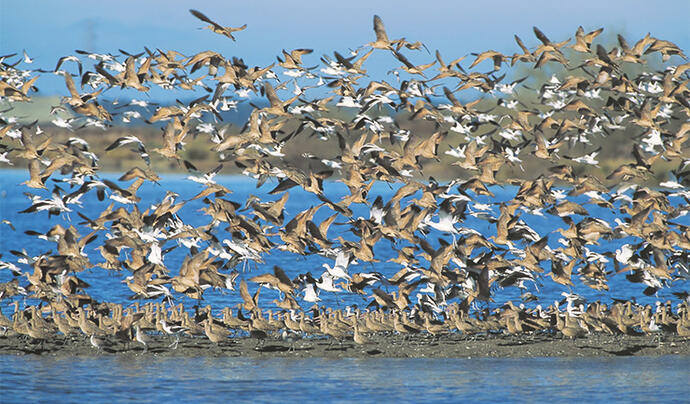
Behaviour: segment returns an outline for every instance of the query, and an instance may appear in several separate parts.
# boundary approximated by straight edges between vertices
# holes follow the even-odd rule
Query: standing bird
[[[150,342],[150,337],[143,331],[141,329],[139,324],[138,323],[135,327],[135,335],[134,339],[138,342],[144,345],[144,352],[145,354],[148,350],[148,345]]]

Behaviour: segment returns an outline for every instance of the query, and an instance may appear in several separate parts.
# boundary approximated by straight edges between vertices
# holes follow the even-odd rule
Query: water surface
[[[71,402],[131,401],[148,402],[236,402],[300,401],[367,402],[458,402],[463,401],[504,402],[578,402],[585,399],[591,402],[686,402],[690,396],[690,358],[680,356],[608,358],[442,359],[264,359],[200,357],[182,358],[131,357],[59,358],[32,356],[0,356],[0,389],[3,393],[2,402],[18,402],[30,397],[32,401],[52,402],[56,400]]]
[[[76,212],[95,219],[112,200],[98,201],[94,192],[87,193],[82,199],[83,206],[70,205],[73,212],[49,218],[47,212],[28,214],[17,213],[31,206],[30,199],[22,192],[27,188],[17,186],[29,176],[25,170],[1,169],[0,174],[0,215],[14,223],[16,232],[5,225],[0,225],[0,259],[15,263],[25,272],[33,272],[30,266],[22,264],[9,251],[24,251],[33,256],[57,249],[55,243],[24,234],[27,230],[45,232],[58,223],[66,227],[75,225],[83,237],[90,232]],[[573,275],[574,288],[560,285],[542,276],[537,277],[537,282],[524,282],[525,289],[539,297],[540,301],[527,304],[532,307],[539,303],[546,305],[563,298],[562,292],[575,292],[589,301],[601,300],[609,303],[613,298],[634,299],[641,304],[653,304],[657,301],[674,300],[672,293],[687,290],[688,280],[683,278],[673,282],[653,296],[645,296],[642,292],[647,285],[629,282],[623,274],[608,276],[609,291],[597,291],[586,286]],[[121,282],[130,272],[117,273],[96,267],[105,261],[96,248],[104,242],[107,232],[101,231],[96,241],[86,246],[85,251],[94,267],[78,274],[79,278],[92,285],[86,290],[95,300],[130,304],[131,291]],[[280,265],[291,278],[309,272],[317,279],[324,271],[323,264],[334,265],[333,259],[314,254],[302,256],[274,249],[262,257],[264,262],[241,264],[236,268],[243,272],[238,280],[271,271],[274,265]],[[178,201],[188,200],[204,189],[203,185],[190,181],[182,174],[166,174],[161,176],[160,186],[149,182],[145,183],[136,194],[142,198],[138,206],[142,212],[162,200],[167,190],[180,194]],[[258,189],[252,179],[240,176],[217,176],[216,181],[233,191],[224,198],[243,205],[251,194],[263,200],[277,200],[280,196],[268,194],[277,183],[269,181]],[[348,267],[350,273],[376,271],[389,278],[402,267],[388,260],[398,255],[387,240],[380,240],[375,248],[376,263],[359,262]],[[551,248],[561,247],[557,228],[568,228],[560,219],[549,215],[541,216],[523,212],[521,218],[541,235],[548,235]],[[299,212],[322,203],[315,195],[296,187],[288,191],[290,195],[285,208],[286,223]],[[495,186],[490,189],[496,196],[474,195],[475,202],[492,205],[491,215],[499,215],[497,203],[509,200],[515,196],[517,188],[512,186]],[[193,226],[205,225],[211,220],[199,210],[206,205],[200,200],[187,202],[178,214],[184,222]],[[163,259],[172,277],[176,275],[189,249],[180,245],[174,240],[168,240],[161,248],[173,248]],[[341,307],[352,304],[365,305],[369,301],[358,295],[325,292],[320,294],[321,304],[331,307]],[[242,302],[238,293],[214,290],[208,290],[204,295],[205,303],[211,304],[215,310]],[[351,231],[347,219],[340,216],[329,229],[328,237],[332,240],[339,236],[351,241],[358,241]],[[496,225],[468,215],[462,226],[478,231],[488,238],[496,233]],[[601,253],[614,251],[623,244],[635,242],[632,237],[600,241],[600,245],[588,245],[588,249]],[[492,297],[498,306],[509,300],[519,302],[521,291],[516,287],[494,290]],[[377,182],[368,194],[371,201],[379,195],[388,201],[400,185]],[[328,182],[325,194],[335,202],[348,193],[346,186],[339,182]],[[593,217],[602,218],[614,226],[615,214],[609,210],[593,205],[586,205]],[[452,242],[449,235],[431,230],[425,239],[437,249],[439,237]],[[277,291],[264,290],[261,294],[262,307],[271,308],[271,301],[279,296]],[[353,217],[369,217],[369,207],[362,204],[352,204]],[[314,222],[319,223],[333,213],[329,208],[322,208],[314,215]],[[219,241],[232,238],[222,225],[214,230]],[[176,293],[176,297],[188,307],[198,303]],[[9,271],[0,271],[0,282],[6,282],[13,278]],[[31,193],[50,199],[50,190],[31,190]],[[99,177],[116,181],[119,174],[103,173]],[[429,293],[417,291],[410,296],[413,304],[417,302],[418,294]],[[313,304],[303,301],[301,293],[298,302],[306,309]],[[580,204],[588,200],[586,196],[571,198]],[[419,192],[404,199],[405,203],[420,196]],[[38,300],[26,299],[21,304],[38,304]],[[679,204],[679,198],[669,198],[675,207]],[[68,184],[59,184],[66,192],[70,192]],[[120,259],[126,259],[127,252],[124,248]],[[613,271],[613,262],[608,262],[607,269]],[[250,292],[255,291],[256,285],[250,282]],[[279,237],[271,237],[275,243],[281,244]],[[544,263],[545,272],[550,271],[550,264]]]

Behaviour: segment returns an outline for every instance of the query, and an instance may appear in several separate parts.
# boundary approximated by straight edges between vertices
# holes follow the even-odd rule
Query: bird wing
[[[273,87],[269,82],[265,82],[264,85],[264,92],[272,107],[278,107],[282,108],[283,104],[282,100],[278,97]]]
[[[216,28],[222,29],[225,28],[210,19],[202,13],[196,10],[192,9],[188,11],[193,15],[199,19],[212,25]]]
[[[383,22],[381,18],[377,15],[375,15],[373,21],[374,30],[376,34],[377,41],[383,41],[387,42],[389,41],[387,36]]]
[[[244,302],[244,305],[247,310],[251,310],[255,308],[256,307],[255,302],[250,294],[249,294],[246,281],[243,279],[240,283],[240,294]]]
[[[273,269],[274,269],[274,273],[276,278],[282,283],[287,285],[291,287],[293,286],[292,282],[288,276],[286,274],[282,268],[276,265]]]

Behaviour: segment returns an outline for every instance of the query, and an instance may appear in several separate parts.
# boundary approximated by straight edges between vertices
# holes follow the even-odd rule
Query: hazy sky
[[[56,1],[0,0],[0,54],[27,51],[39,68],[53,69],[59,56],[74,54],[75,49],[115,53],[120,49],[137,53],[145,47],[178,50],[186,54],[211,49],[228,56],[241,56],[250,65],[268,65],[285,49],[304,47],[313,48],[315,53],[306,57],[306,65],[317,65],[321,54],[338,50],[342,52],[373,40],[372,17],[375,13],[382,17],[390,38],[406,37],[410,41],[422,40],[432,52],[438,48],[446,59],[489,49],[512,53],[518,50],[512,35],[517,34],[531,47],[538,44],[531,27],[537,25],[555,42],[573,35],[579,24],[588,31],[603,26],[606,33],[621,33],[632,43],[648,32],[657,37],[674,41],[687,53],[690,49],[690,0],[660,2],[591,0],[579,1],[391,1],[361,0],[333,2],[320,0],[298,1],[223,1],[191,2],[151,0],[110,2],[66,0]],[[237,26],[247,23],[249,28],[236,34],[237,43],[200,28],[205,25],[187,12],[191,5],[222,25]],[[373,69],[400,65],[389,55],[378,53],[366,63]],[[432,62],[433,55],[415,53],[414,62]],[[42,93],[56,92],[52,84],[43,84]]]

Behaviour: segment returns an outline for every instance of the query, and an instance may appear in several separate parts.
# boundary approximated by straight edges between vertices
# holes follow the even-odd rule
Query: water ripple
[[[17,402],[28,397],[36,401],[100,402],[104,401],[175,402],[267,402],[284,401],[377,402],[437,402],[450,400],[532,402],[567,402],[580,401],[584,398],[591,402],[617,401],[682,402],[690,395],[688,380],[690,361],[687,357],[570,358],[480,359],[305,359],[187,358],[50,358],[27,356],[0,356],[0,389],[4,392],[1,402]]]

